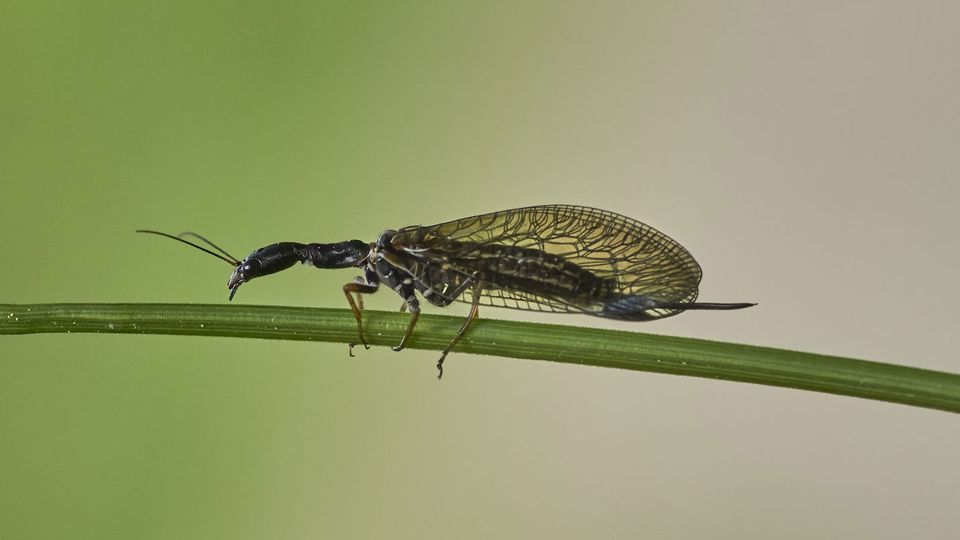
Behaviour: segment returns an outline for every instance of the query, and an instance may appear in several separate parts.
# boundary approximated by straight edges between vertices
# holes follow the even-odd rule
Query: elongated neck
[[[319,268],[334,269],[361,266],[369,255],[370,247],[368,243],[358,240],[350,240],[342,242],[327,244],[315,243],[307,244],[299,254],[303,263]]]

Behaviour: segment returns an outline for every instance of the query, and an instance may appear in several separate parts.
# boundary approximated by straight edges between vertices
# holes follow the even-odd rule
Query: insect
[[[430,303],[441,308],[456,301],[470,303],[470,313],[437,361],[438,377],[442,377],[445,358],[467,331],[482,305],[533,311],[587,314],[616,320],[643,321],[665,318],[687,310],[729,310],[750,307],[752,303],[696,303],[702,272],[698,263],[680,244],[648,225],[613,212],[572,205],[544,205],[500,211],[427,226],[414,226],[385,231],[372,243],[355,239],[331,244],[282,242],[259,248],[240,261],[199,234],[187,232],[177,236],[150,230],[137,230],[178,240],[230,263],[235,268],[227,283],[231,301],[240,286],[255,278],[279,272],[299,263],[320,268],[360,268],[364,274],[342,288],[357,323],[359,343],[368,348],[361,319],[362,295],[376,293],[381,285],[391,288],[403,298],[402,310],[410,311],[409,324],[395,351],[403,350],[421,314],[417,292]],[[191,236],[207,244],[212,250],[184,239]]]

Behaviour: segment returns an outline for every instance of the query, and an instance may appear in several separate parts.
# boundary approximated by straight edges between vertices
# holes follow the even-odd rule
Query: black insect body
[[[442,353],[437,365],[441,377],[444,359],[466,331],[482,305],[537,311],[589,314],[617,320],[642,321],[668,317],[689,309],[712,310],[746,308],[754,303],[696,303],[702,272],[697,262],[681,245],[648,225],[615,213],[572,205],[548,205],[506,210],[428,226],[416,226],[383,232],[373,244],[357,240],[330,244],[282,242],[259,248],[241,262],[196,233],[183,233],[179,237],[155,231],[139,230],[181,241],[230,263],[236,268],[227,283],[231,301],[239,286],[255,278],[287,269],[298,262],[320,268],[362,268],[364,274],[342,288],[358,323],[358,341],[368,348],[361,321],[362,295],[375,293],[382,284],[398,292],[411,316],[406,332],[394,351],[403,349],[417,322],[420,307],[416,292],[433,305],[443,307],[457,300],[472,304],[468,317]],[[215,252],[181,238],[188,235],[206,242]]]

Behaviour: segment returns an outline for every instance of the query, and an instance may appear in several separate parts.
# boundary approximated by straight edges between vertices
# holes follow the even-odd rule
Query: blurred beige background
[[[0,228],[5,252],[0,302],[104,301],[226,302],[226,266],[175,245],[132,234],[135,228],[202,231],[238,256],[271,242],[371,239],[383,229],[533,204],[578,203],[618,211],[652,224],[684,244],[704,267],[703,301],[759,301],[753,310],[689,314],[651,324],[615,324],[595,319],[485,310],[484,316],[601,326],[821,352],[958,372],[957,289],[960,146],[960,5],[954,2],[524,2],[469,6],[438,2],[360,6],[337,3],[55,3],[13,0],[0,5]],[[956,538],[960,500],[960,426],[956,415],[855,399],[707,380],[452,354],[442,384],[434,380],[435,353],[374,348],[351,360],[338,345],[170,337],[49,335],[0,338],[0,538],[585,538]],[[243,288],[240,303],[342,306],[340,286],[354,274],[297,269]],[[396,299],[387,292],[369,300],[372,309],[396,309]]]

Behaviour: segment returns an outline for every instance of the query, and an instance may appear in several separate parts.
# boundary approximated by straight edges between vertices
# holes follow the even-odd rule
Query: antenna
[[[166,237],[191,246],[197,249],[207,253],[222,260],[235,267],[242,262],[232,256],[205,238],[195,233],[189,232],[182,233],[182,235],[189,235],[197,237],[219,251],[221,253],[217,253],[199,245],[174,235],[152,230],[136,230],[136,232],[156,235]]]

